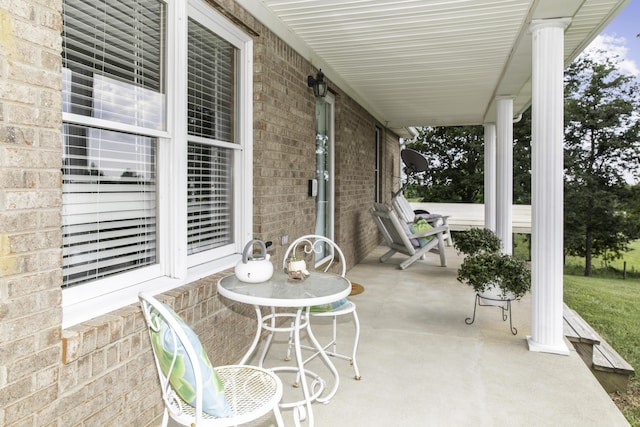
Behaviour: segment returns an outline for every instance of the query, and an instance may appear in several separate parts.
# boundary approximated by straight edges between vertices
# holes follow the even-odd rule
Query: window
[[[213,147],[205,144],[189,143],[188,150],[188,232],[188,251],[189,255],[195,254],[227,244],[232,241],[232,176],[230,170],[232,151],[228,149]]]
[[[155,138],[69,124],[64,124],[63,129],[65,148],[63,174],[63,287],[70,287],[157,263],[156,230],[156,181],[155,166],[157,142]]]
[[[218,142],[233,142],[234,138],[233,115],[234,111],[234,49],[232,45],[196,21],[190,19],[188,34],[188,102],[187,106],[188,122],[188,133],[190,137],[199,137],[198,142],[190,141],[188,147],[188,251],[190,255],[232,243],[232,213],[230,203],[232,199],[232,176],[229,172],[232,166],[232,150],[214,146]]]
[[[251,236],[251,168],[251,91],[251,39],[216,13],[204,1],[160,0],[64,0],[63,11],[63,277],[63,328],[135,301],[140,290],[162,291],[234,265],[243,241]]]

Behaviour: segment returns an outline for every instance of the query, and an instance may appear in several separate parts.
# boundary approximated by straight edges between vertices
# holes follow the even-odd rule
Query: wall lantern
[[[317,72],[316,78],[310,75],[307,79],[308,86],[313,88],[314,95],[317,97],[323,98],[326,96],[328,87],[326,82],[324,80],[324,75],[321,69]]]

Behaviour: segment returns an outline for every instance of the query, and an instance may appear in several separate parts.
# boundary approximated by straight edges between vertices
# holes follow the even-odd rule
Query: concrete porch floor
[[[439,258],[433,254],[402,271],[392,264],[401,262],[402,256],[397,254],[387,264],[377,261],[387,248],[381,246],[347,274],[348,278],[365,286],[365,292],[351,298],[356,303],[361,322],[361,343],[358,358],[362,381],[354,381],[347,361],[335,360],[341,375],[340,389],[328,405],[315,405],[316,421],[322,426],[629,426],[627,422],[568,341],[569,356],[530,352],[525,337],[530,334],[530,297],[513,304],[513,324],[519,332],[515,336],[510,333],[508,323],[502,321],[500,308],[479,306],[474,324],[468,326],[463,320],[472,315],[475,296],[471,288],[456,281],[457,269],[462,261],[453,248],[447,248],[448,268],[439,267]],[[348,324],[340,330],[350,330]]]
[[[513,305],[513,323],[519,332],[512,336],[497,307],[479,307],[474,325],[466,325],[464,320],[472,314],[475,294],[469,287],[456,281],[456,271],[461,261],[453,248],[447,248],[448,268],[439,267],[439,256],[431,255],[405,270],[396,268],[403,256],[396,255],[387,263],[379,263],[378,258],[387,249],[381,246],[347,274],[348,278],[365,286],[365,292],[350,298],[356,303],[361,325],[361,336],[358,359],[362,380],[356,381],[348,361],[333,359],[340,374],[340,388],[329,404],[314,403],[315,425],[352,427],[393,426],[629,426],[626,420],[568,342],[569,356],[530,352],[525,337],[530,334],[530,305],[528,297]],[[281,364],[286,342],[283,337],[270,348],[268,363]],[[344,319],[340,328],[342,349],[350,348],[353,329],[349,319]],[[330,326],[314,322],[314,332],[319,338],[328,336]],[[286,426],[294,426],[292,410],[283,410]],[[275,425],[271,415],[251,425],[259,426]],[[313,361],[313,370],[322,375],[326,372],[320,362]],[[286,398],[292,391],[291,380],[284,378]]]

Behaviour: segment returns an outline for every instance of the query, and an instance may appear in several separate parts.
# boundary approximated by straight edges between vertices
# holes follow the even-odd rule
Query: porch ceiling
[[[493,120],[495,96],[514,96],[514,113],[520,113],[529,106],[531,99],[531,36],[528,29],[532,20],[571,16],[572,20],[565,34],[565,62],[567,66],[631,0],[287,0],[238,0],[239,3],[325,73],[329,83],[337,85],[364,106],[385,125],[403,134],[402,129],[412,126],[479,124]]]

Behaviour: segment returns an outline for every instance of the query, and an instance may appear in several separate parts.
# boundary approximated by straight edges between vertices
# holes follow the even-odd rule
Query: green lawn
[[[626,396],[615,397],[616,402],[633,427],[640,427],[640,380],[637,375],[640,371],[640,307],[640,279],[618,279],[598,277],[589,277],[564,275],[564,299],[567,304],[576,311],[623,357],[633,366],[637,374],[632,379],[632,383]]]
[[[640,277],[640,240],[636,240],[630,244],[630,249],[628,252],[624,253],[622,258],[615,260],[610,263],[609,267],[621,272],[623,271],[625,261],[627,272],[632,274],[636,277]],[[567,256],[565,262],[567,269],[571,269],[574,274],[579,274],[572,268],[584,269],[584,258]],[[592,267],[597,271],[599,269],[606,269],[607,266],[603,260],[596,258],[592,259]]]
[[[629,251],[623,254],[622,258],[612,261],[608,267],[616,270],[622,272],[624,268],[624,264],[626,261],[626,270],[631,273],[635,273],[636,277],[640,277],[640,239],[629,244]],[[523,259],[530,259],[528,238],[530,240],[530,235],[518,234],[514,234],[514,240],[515,244],[514,251],[514,255]],[[567,256],[565,262],[568,270],[571,270],[572,274],[581,274],[579,272],[584,270],[584,258],[581,257]],[[596,257],[592,261],[592,266],[599,274],[598,270],[606,269],[607,265],[603,260]]]
[[[574,309],[620,353],[640,372],[640,312],[640,280],[631,280],[611,279],[575,276],[564,276],[564,298],[567,305]]]

